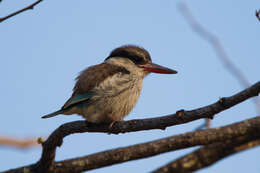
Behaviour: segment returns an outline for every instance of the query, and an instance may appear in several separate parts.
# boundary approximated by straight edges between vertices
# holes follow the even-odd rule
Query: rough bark
[[[126,152],[124,152],[119,149],[111,150],[108,155],[104,152],[96,157],[92,155],[92,157],[88,156],[81,158],[77,158],[62,162],[54,162],[57,145],[61,147],[63,138],[74,133],[95,132],[104,132],[116,134],[120,133],[133,132],[142,130],[159,129],[164,129],[170,126],[181,124],[203,118],[213,118],[215,114],[227,109],[246,100],[259,94],[260,90],[260,82],[257,83],[246,89],[232,96],[219,99],[217,102],[201,108],[189,111],[183,111],[185,110],[178,111],[174,114],[155,118],[138,120],[134,120],[119,122],[115,124],[111,128],[106,124],[98,124],[88,123],[84,121],[78,121],[67,123],[61,126],[52,133],[46,141],[42,143],[43,149],[41,159],[36,164],[13,170],[14,172],[23,170],[35,172],[56,172],[69,170],[73,169],[87,170],[136,159],[148,157],[158,154],[182,148],[185,148],[197,145],[206,145],[211,143],[218,142],[240,136],[246,134],[240,134],[239,126],[231,131],[235,134],[230,136],[228,133],[224,135],[225,131],[219,133],[217,138],[210,129],[206,132],[212,132],[204,136],[197,135],[202,131],[187,133],[189,134],[180,135],[173,137],[174,141],[172,144],[171,138],[163,139],[151,144],[152,143],[141,144],[124,148]],[[149,147],[160,145],[163,150],[158,150],[158,148],[149,148]],[[136,155],[127,156],[126,153],[136,153]],[[250,131],[247,135],[251,135],[256,132]],[[141,148],[146,145],[147,150]],[[113,152],[116,159],[112,159]],[[90,162],[93,157],[95,162]],[[210,137],[216,137],[213,141]],[[176,138],[178,139],[176,144],[175,142]],[[211,142],[205,142],[210,139]],[[84,163],[91,163],[91,167],[90,165]],[[136,147],[138,146],[143,146],[140,148]],[[255,118],[256,122],[259,119]],[[167,141],[166,144],[162,141]],[[146,152],[151,150],[153,152]],[[59,167],[61,164],[63,168]],[[142,151],[146,151],[143,154]],[[192,141],[196,143],[191,143]]]
[[[207,145],[236,139],[240,137],[244,137],[250,139],[256,139],[260,137],[260,117],[257,117],[230,125],[218,128],[210,129],[199,131],[191,132],[162,139],[149,142],[116,149],[106,151],[79,158],[67,160],[59,162],[54,162],[50,166],[48,170],[39,169],[39,164],[31,165],[16,169],[12,170],[6,171],[8,173],[27,172],[25,173],[36,172],[63,173],[72,172],[80,172],[84,171],[103,167],[124,162],[154,156],[163,153],[180,149],[201,145]]]
[[[259,137],[253,136],[242,136],[235,139],[230,140],[222,142],[214,143],[207,146],[201,148],[197,150],[178,159],[171,162],[152,172],[152,173],[156,173],[185,172],[192,172],[211,165],[224,158],[233,154],[235,154],[244,150],[252,148],[260,145],[260,141]]]

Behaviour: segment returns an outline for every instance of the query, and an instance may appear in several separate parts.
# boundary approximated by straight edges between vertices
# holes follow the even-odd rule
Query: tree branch
[[[49,168],[52,164],[55,157],[56,147],[62,145],[63,138],[71,134],[77,133],[92,132],[106,132],[115,134],[129,132],[133,132],[142,130],[159,129],[164,129],[170,126],[181,124],[196,120],[202,118],[213,118],[214,115],[248,99],[259,94],[260,90],[260,82],[259,82],[246,89],[230,97],[222,98],[215,103],[201,108],[189,111],[179,111],[175,114],[170,115],[156,118],[126,121],[115,123],[112,128],[109,128],[109,125],[103,124],[98,124],[88,123],[87,126],[85,121],[78,121],[67,123],[61,126],[52,133],[46,141],[42,144],[43,148],[42,155],[40,160],[37,165],[37,170],[43,170],[43,172]]]
[[[258,11],[257,10],[255,14],[257,18],[260,22],[260,10],[259,10]]]
[[[14,147],[22,149],[31,148],[31,147],[40,146],[37,142],[37,139],[35,138],[22,139],[12,138],[8,137],[0,136],[0,146]]]
[[[204,168],[211,165],[224,158],[233,154],[235,154],[244,150],[252,148],[256,146],[260,145],[260,141],[259,136],[257,140],[255,137],[242,136],[235,139],[230,140],[222,142],[214,143],[207,146],[201,148],[174,161],[171,162],[152,172],[153,173],[159,173],[180,172],[192,172],[202,168]]]
[[[251,119],[218,128],[186,133],[145,143],[130,146],[101,152],[87,156],[58,162],[54,162],[47,170],[42,170],[43,167],[39,167],[39,163],[35,165],[31,165],[7,171],[4,173],[11,173],[24,172],[28,173],[35,172],[64,173],[75,172],[80,172],[84,171],[103,167],[128,161],[149,157],[163,153],[176,150],[195,146],[200,145],[208,145],[216,142],[220,142],[229,140],[231,141],[241,136],[250,139],[255,139],[260,138],[260,117],[256,117]]]
[[[232,62],[230,58],[227,54],[224,48],[218,38],[213,34],[208,31],[204,28],[202,26],[194,17],[188,7],[185,3],[180,3],[179,8],[179,9],[181,13],[185,18],[192,29],[195,32],[205,40],[212,46],[215,51],[216,54],[220,61],[226,69],[232,75],[237,79],[244,88],[250,86],[250,83],[244,75]],[[258,114],[260,114],[260,103],[259,99],[255,98],[254,100]],[[256,12],[256,16],[259,16],[258,12]]]
[[[29,10],[31,10],[38,4],[42,1],[44,0],[39,0],[34,3],[22,9],[8,15],[4,17],[0,18],[0,23],[10,18],[23,12]]]
[[[233,96],[221,99],[217,102],[208,106],[200,108],[195,110],[189,111],[179,111],[175,114],[170,115],[156,118],[145,119],[139,120],[133,120],[121,122],[114,124],[112,129],[108,125],[98,124],[94,124],[88,123],[87,126],[85,121],[77,121],[69,123],[64,124],[54,131],[43,145],[43,149],[41,158],[38,164],[39,170],[44,170],[48,168],[52,163],[55,157],[56,147],[61,146],[63,138],[69,135],[74,133],[95,132],[106,132],[116,134],[121,133],[138,131],[142,130],[159,129],[164,129],[167,127],[192,121],[202,118],[213,118],[214,115],[239,103],[251,97],[259,94],[260,90],[260,82],[259,82],[247,89]]]

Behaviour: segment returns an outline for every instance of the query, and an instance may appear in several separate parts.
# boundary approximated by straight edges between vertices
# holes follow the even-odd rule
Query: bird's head
[[[130,69],[126,67],[135,67],[131,70],[136,70],[142,73],[142,76],[145,76],[150,73],[172,74],[176,74],[178,72],[176,71],[166,67],[161,66],[152,62],[149,52],[143,48],[141,48],[137,46],[131,45],[126,45],[128,46],[124,46],[114,49],[110,54],[105,60],[106,61],[112,60],[114,63],[125,67],[129,70]]]

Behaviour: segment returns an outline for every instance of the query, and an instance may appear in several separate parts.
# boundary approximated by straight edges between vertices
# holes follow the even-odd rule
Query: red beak
[[[148,64],[138,65],[143,68],[144,68],[145,71],[153,72],[154,73],[169,74],[176,74],[177,72],[177,71],[170,69],[166,67],[161,66],[153,63],[146,63]]]

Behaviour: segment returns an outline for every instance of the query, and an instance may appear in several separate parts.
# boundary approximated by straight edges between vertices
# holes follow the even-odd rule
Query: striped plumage
[[[111,123],[122,120],[127,115],[128,115],[136,104],[141,92],[143,78],[152,71],[150,70],[146,70],[145,64],[152,65],[149,53],[145,49],[135,46],[123,46],[112,51],[110,55],[106,58],[104,62],[100,64],[92,66],[82,71],[76,79],[77,81],[73,90],[73,93],[71,97],[59,111],[42,117],[46,118],[61,114],[69,115],[74,114],[79,114],[91,122],[98,123]],[[171,73],[175,73],[175,71],[165,68],[164,67],[164,72]],[[154,70],[159,73],[158,70],[162,67],[158,66],[160,68]],[[147,69],[152,69],[149,65]]]

